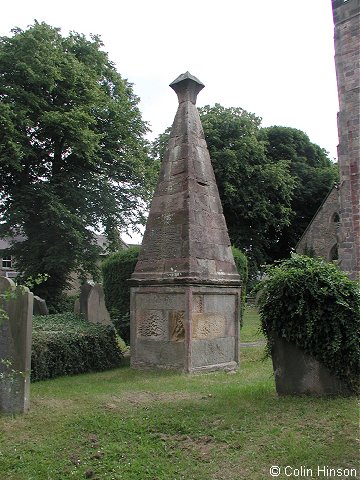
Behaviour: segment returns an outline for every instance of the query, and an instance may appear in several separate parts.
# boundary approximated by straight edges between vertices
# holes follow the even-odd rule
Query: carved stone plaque
[[[193,339],[204,339],[222,337],[226,334],[225,333],[226,319],[224,315],[217,313],[201,313],[197,314],[193,314],[192,319],[192,335]]]
[[[185,337],[185,325],[184,327],[185,312],[183,311],[173,311],[169,313],[170,336],[171,341],[177,341],[175,342],[184,341]]]
[[[167,338],[167,334],[166,319],[163,310],[143,310],[139,312],[137,323],[137,336],[144,338],[150,338],[160,340]]]
[[[203,295],[194,295],[193,298],[193,312],[200,313],[202,313],[204,310],[204,299]]]

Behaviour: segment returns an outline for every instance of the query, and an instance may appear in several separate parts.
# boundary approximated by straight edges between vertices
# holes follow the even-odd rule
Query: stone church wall
[[[329,261],[337,260],[337,238],[339,226],[339,208],[338,189],[334,187],[318,210],[302,236],[296,247],[296,252],[298,253],[321,257]]]

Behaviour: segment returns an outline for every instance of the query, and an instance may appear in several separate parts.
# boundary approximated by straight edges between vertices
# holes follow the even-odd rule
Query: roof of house
[[[108,244],[107,239],[105,235],[95,234],[97,244],[102,250],[101,255],[105,255],[109,252],[107,252],[107,248]],[[125,249],[129,248],[129,245],[124,242],[120,236],[120,244],[123,249]]]
[[[0,238],[0,251],[6,249],[10,247],[12,243],[22,242],[25,238],[24,236],[18,235],[14,237],[10,237]],[[94,234],[96,241],[97,245],[102,248],[100,249],[102,250],[101,255],[105,255],[108,253],[107,250],[107,243],[108,245],[107,239],[105,235],[98,234]],[[129,244],[128,246],[120,237],[120,243],[122,248],[126,249],[129,248]]]

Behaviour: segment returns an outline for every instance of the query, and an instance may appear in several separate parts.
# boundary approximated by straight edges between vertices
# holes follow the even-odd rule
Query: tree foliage
[[[134,94],[131,85],[118,73],[105,52],[101,50],[102,44],[99,37],[92,35],[90,40],[77,33],[70,33],[66,38],[56,29],[44,23],[36,23],[25,31],[14,29],[12,37],[0,37],[0,198],[0,236],[23,235],[24,241],[13,246],[12,253],[16,255],[17,267],[26,276],[47,272],[50,276],[48,281],[40,286],[38,293],[46,297],[51,289],[54,296],[66,287],[70,271],[94,272],[95,258],[98,252],[91,229],[103,227],[111,245],[115,248],[118,229],[142,221],[141,211],[151,192],[154,174],[143,137],[147,130],[137,107],[138,99]]]
[[[140,251],[140,246],[133,246],[129,248],[121,250],[109,256],[102,264],[103,283],[106,305],[111,317],[112,321],[120,336],[126,343],[130,343],[130,286],[128,281],[135,269]]]
[[[328,193],[338,179],[338,165],[331,162],[326,151],[317,145],[311,142],[306,134],[300,130],[288,127],[274,126],[262,129],[261,134],[266,143],[266,156],[274,161],[285,160],[289,161],[291,174],[295,180],[295,186],[291,203],[291,207],[294,214],[291,223],[283,228],[279,241],[272,249],[272,258],[282,258],[287,257],[298,241]]]
[[[245,309],[246,301],[246,296],[248,280],[248,260],[246,255],[242,251],[237,248],[233,246],[232,251],[233,257],[240,277],[241,285],[241,294],[240,317],[240,325],[242,328],[243,322],[243,318]]]
[[[274,161],[266,156],[265,144],[260,137],[261,118],[240,108],[225,108],[217,104],[213,107],[207,106],[200,109],[200,114],[215,175],[232,244],[244,250],[257,266],[268,259],[268,253],[273,243],[277,242],[284,227],[290,224],[292,213],[290,206],[294,185],[294,181],[289,170],[289,165],[286,160]]]
[[[261,118],[240,108],[226,108],[216,104],[203,107],[199,111],[215,175],[232,244],[245,251],[249,259],[249,272],[252,279],[262,264],[288,256],[338,176],[337,166],[332,163],[324,150],[312,143],[304,132],[288,127],[261,128]],[[157,158],[161,157],[166,145],[169,128],[153,142],[153,155]]]

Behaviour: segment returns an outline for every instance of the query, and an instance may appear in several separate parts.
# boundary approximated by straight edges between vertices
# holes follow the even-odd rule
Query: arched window
[[[334,246],[330,249],[329,256],[329,261],[335,261],[339,259],[338,254],[338,245],[337,243],[333,245]]]
[[[340,222],[340,217],[338,213],[339,212],[335,212],[332,216],[332,221],[335,223],[339,224]]]

